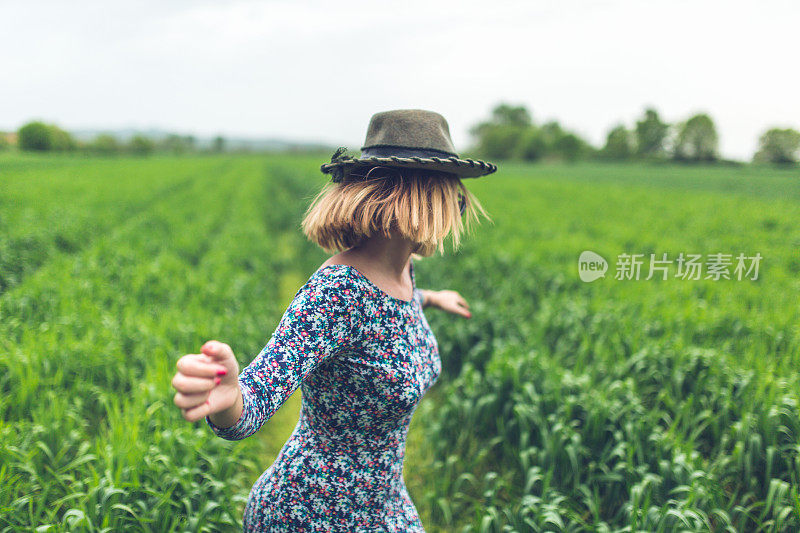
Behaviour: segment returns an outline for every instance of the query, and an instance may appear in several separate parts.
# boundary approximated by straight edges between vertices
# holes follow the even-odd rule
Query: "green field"
[[[501,164],[498,174],[465,182],[491,215],[457,253],[420,260],[415,270],[419,288],[457,290],[470,302],[473,319],[466,320],[432,309],[425,312],[439,342],[444,374],[420,405],[412,423],[404,476],[428,531],[800,531],[800,411],[797,369],[800,362],[800,171],[753,168],[578,164],[572,165]],[[318,168],[327,157],[271,155],[128,158],[37,157],[6,153],[0,161],[0,531],[237,531],[250,487],[275,456],[297,420],[298,394],[253,437],[235,443],[216,438],[203,422],[187,423],[172,402],[176,359],[214,338],[231,344],[243,368],[264,346],[293,295],[327,256],[304,238],[299,227],[305,208],[325,179]],[[681,253],[762,255],[758,280],[614,280],[614,263],[620,254]],[[592,250],[610,261],[607,277],[588,284],[578,278],[577,259],[582,250]]]

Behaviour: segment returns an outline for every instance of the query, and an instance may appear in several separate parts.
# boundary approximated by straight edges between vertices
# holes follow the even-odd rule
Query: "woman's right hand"
[[[186,354],[177,361],[178,370],[171,383],[177,391],[174,397],[174,403],[180,408],[185,419],[192,422],[199,420],[208,415],[231,409],[236,405],[240,392],[238,377],[239,371],[238,363],[229,345],[214,340],[204,343],[200,354]]]

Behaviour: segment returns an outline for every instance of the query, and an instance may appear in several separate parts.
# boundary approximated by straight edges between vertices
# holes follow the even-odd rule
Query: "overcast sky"
[[[717,123],[723,156],[750,159],[760,133],[771,126],[800,128],[800,4],[797,0],[723,1],[560,0],[542,1],[300,1],[193,1],[63,2],[0,0],[0,129],[12,130],[33,117],[55,122],[67,129],[159,128],[198,135],[239,135],[341,143],[357,149],[363,143],[369,116],[378,111],[405,108],[431,109],[446,116],[457,151],[470,145],[469,129],[501,101],[529,107],[536,122],[556,119],[599,145],[610,127],[621,122],[631,127],[647,105],[655,106],[667,122],[683,120],[697,112],[709,112]]]

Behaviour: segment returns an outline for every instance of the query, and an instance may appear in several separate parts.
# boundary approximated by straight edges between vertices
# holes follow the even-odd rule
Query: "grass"
[[[418,287],[457,290],[471,303],[472,320],[426,309],[443,357],[444,375],[419,406],[411,426],[404,474],[411,494],[429,531],[725,531],[793,531],[800,528],[800,423],[796,370],[800,353],[800,318],[796,302],[800,281],[800,182],[796,171],[751,167],[589,164],[533,166],[507,162],[496,175],[465,182],[491,215],[457,253],[422,260],[416,271]],[[202,423],[188,424],[173,404],[170,382],[178,358],[213,337],[230,343],[243,367],[264,345],[294,293],[327,256],[304,239],[298,226],[305,208],[324,180],[318,169],[325,156],[196,156],[137,159],[0,154],[0,531],[240,530],[242,509],[253,482],[272,461],[297,421],[299,392],[252,438],[235,444],[215,437]],[[759,253],[763,256],[758,280],[615,280],[613,274],[618,254]],[[590,249],[609,261],[607,278],[585,284],[577,276],[577,257]]]

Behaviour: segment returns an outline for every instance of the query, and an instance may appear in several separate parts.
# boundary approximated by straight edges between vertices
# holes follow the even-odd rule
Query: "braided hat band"
[[[330,163],[324,164],[320,167],[322,173],[331,174],[333,182],[340,182],[353,165],[377,165],[434,170],[453,173],[462,178],[476,178],[496,172],[498,167],[492,163],[466,158],[462,159],[456,156],[442,157],[438,155],[418,155],[416,150],[404,149],[405,156],[395,155],[382,157],[375,155],[369,155],[356,158],[348,154],[346,147],[339,147],[333,155]]]

